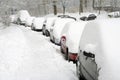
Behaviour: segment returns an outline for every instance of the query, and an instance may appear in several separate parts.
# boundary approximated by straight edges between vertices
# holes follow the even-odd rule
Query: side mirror
[[[95,58],[95,55],[90,52],[88,52],[84,51],[83,54],[84,56],[92,58]]]

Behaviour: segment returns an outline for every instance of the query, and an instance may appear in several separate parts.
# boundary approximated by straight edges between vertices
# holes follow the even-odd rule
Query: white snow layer
[[[69,63],[63,59],[62,55],[60,54],[59,47],[54,45],[48,41],[49,40],[40,34],[42,33],[35,32],[28,29],[30,28],[25,28],[21,26],[12,26],[0,31],[0,80],[78,80],[76,76],[75,67],[76,66],[71,63]]]

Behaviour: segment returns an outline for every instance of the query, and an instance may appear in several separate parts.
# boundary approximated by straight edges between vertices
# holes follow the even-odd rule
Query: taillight
[[[74,53],[69,53],[69,59],[73,60],[71,61],[76,61],[77,59],[77,52],[76,54]]]
[[[62,36],[61,39],[62,41],[66,41],[66,37],[64,36]]]

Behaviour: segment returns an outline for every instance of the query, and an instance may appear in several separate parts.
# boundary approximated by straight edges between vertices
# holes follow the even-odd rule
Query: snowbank
[[[26,58],[25,59],[25,55],[29,55],[30,54],[30,50],[26,44],[26,41],[23,34],[22,35],[22,31],[18,28],[14,27],[9,27],[5,29],[0,31],[0,80],[17,80],[15,79],[16,73],[19,69],[21,65],[22,66],[23,63]]]
[[[62,55],[60,54],[59,47],[54,45],[53,44],[49,42],[49,39],[41,35],[41,33],[36,32],[22,26],[12,26],[5,29],[1,30],[0,31],[0,80],[77,80],[75,73],[75,65],[74,65],[71,63],[69,63],[63,59]]]

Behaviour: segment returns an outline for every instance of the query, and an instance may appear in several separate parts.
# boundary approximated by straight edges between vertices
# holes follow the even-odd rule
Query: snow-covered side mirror
[[[95,53],[95,49],[96,45],[91,44],[87,44],[84,49],[83,54],[84,56],[88,57],[95,58],[95,54],[93,53]]]

